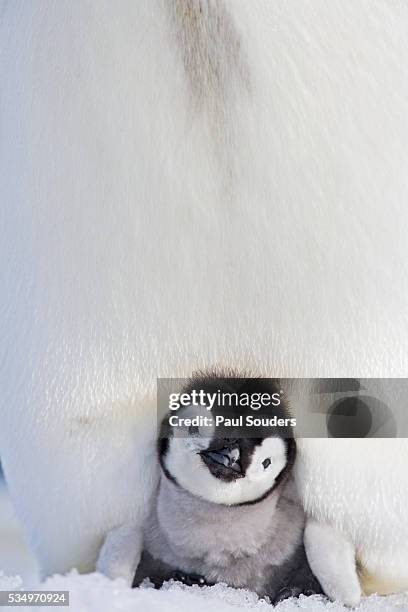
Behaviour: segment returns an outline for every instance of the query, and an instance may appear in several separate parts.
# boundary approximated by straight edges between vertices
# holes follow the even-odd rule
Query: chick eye
[[[194,425],[190,425],[188,431],[190,436],[195,436],[199,434],[199,427]]]
[[[271,460],[272,459],[269,458],[265,459],[262,463],[262,464],[264,468],[265,469],[266,469],[270,466],[271,462]]]

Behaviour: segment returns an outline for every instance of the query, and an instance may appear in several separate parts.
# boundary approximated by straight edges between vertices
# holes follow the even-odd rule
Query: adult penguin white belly
[[[227,2],[141,1],[74,3],[63,0],[57,3],[2,2],[0,15],[2,48],[1,150],[1,408],[0,453],[13,500],[43,572],[93,568],[103,536],[115,525],[142,521],[155,480],[150,441],[155,432],[154,391],[155,377],[186,375],[197,368],[217,364],[282,376],[404,376],[407,370],[407,196],[408,88],[403,71],[408,59],[408,17],[405,6],[389,1],[316,1],[312,6],[256,0]]]
[[[297,478],[305,508],[309,516],[305,542],[311,567],[318,576],[325,592],[335,599],[339,599],[350,605],[357,605],[362,592],[367,595],[375,592],[383,594],[408,590],[408,490],[407,483],[408,445],[406,439],[311,439],[301,441],[297,469]]]

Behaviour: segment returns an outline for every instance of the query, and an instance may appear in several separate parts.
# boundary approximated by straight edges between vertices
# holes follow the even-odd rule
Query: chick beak
[[[234,445],[235,446],[220,448],[222,449],[202,451],[201,454],[206,460],[214,463],[215,464],[222,465],[234,471],[238,475],[242,475],[242,469],[239,461],[240,455],[240,451],[238,446]]]

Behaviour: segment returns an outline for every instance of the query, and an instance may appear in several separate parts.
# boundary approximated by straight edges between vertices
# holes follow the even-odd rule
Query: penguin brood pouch
[[[322,593],[321,586],[309,567],[303,544],[305,516],[297,495],[292,473],[296,452],[296,445],[283,399],[277,408],[267,412],[283,417],[284,427],[255,426],[245,428],[246,417],[251,415],[264,423],[265,410],[256,412],[246,407],[213,405],[210,413],[205,406],[187,406],[166,417],[162,424],[158,445],[161,478],[153,509],[144,529],[143,553],[132,586],[137,586],[147,577],[158,588],[165,581],[173,578],[188,584],[211,584],[222,582],[232,587],[249,589],[274,602],[292,596]],[[218,378],[192,380],[192,388],[210,390],[225,388],[252,396],[260,391],[276,397],[278,388],[268,379],[224,379]],[[214,427],[216,416],[225,426]]]

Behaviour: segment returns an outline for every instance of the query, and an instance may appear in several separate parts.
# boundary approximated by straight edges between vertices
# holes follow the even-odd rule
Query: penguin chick
[[[238,430],[231,427],[229,436],[211,426],[170,427],[170,419],[166,418],[163,423],[158,448],[161,476],[155,504],[144,530],[143,554],[134,579],[134,587],[148,577],[158,588],[165,580],[173,578],[189,584],[211,584],[222,581],[232,587],[249,589],[276,602],[287,597],[323,592],[308,564],[303,544],[305,517],[299,501],[291,473],[296,453],[296,443],[289,430],[258,430],[253,438],[238,437]],[[277,389],[268,381],[258,380],[255,389],[273,394]],[[179,416],[192,416],[201,410],[189,407],[180,411]],[[195,384],[195,388],[209,387],[205,378]],[[285,406],[282,402],[278,412],[287,415]],[[234,390],[235,383],[228,378],[228,388]],[[249,379],[247,390],[253,389],[254,379]],[[240,379],[239,390],[245,393],[245,384]],[[213,416],[223,410],[217,406],[212,409]],[[223,385],[227,379],[217,379],[217,387]],[[242,413],[242,409],[235,407],[235,416]]]

